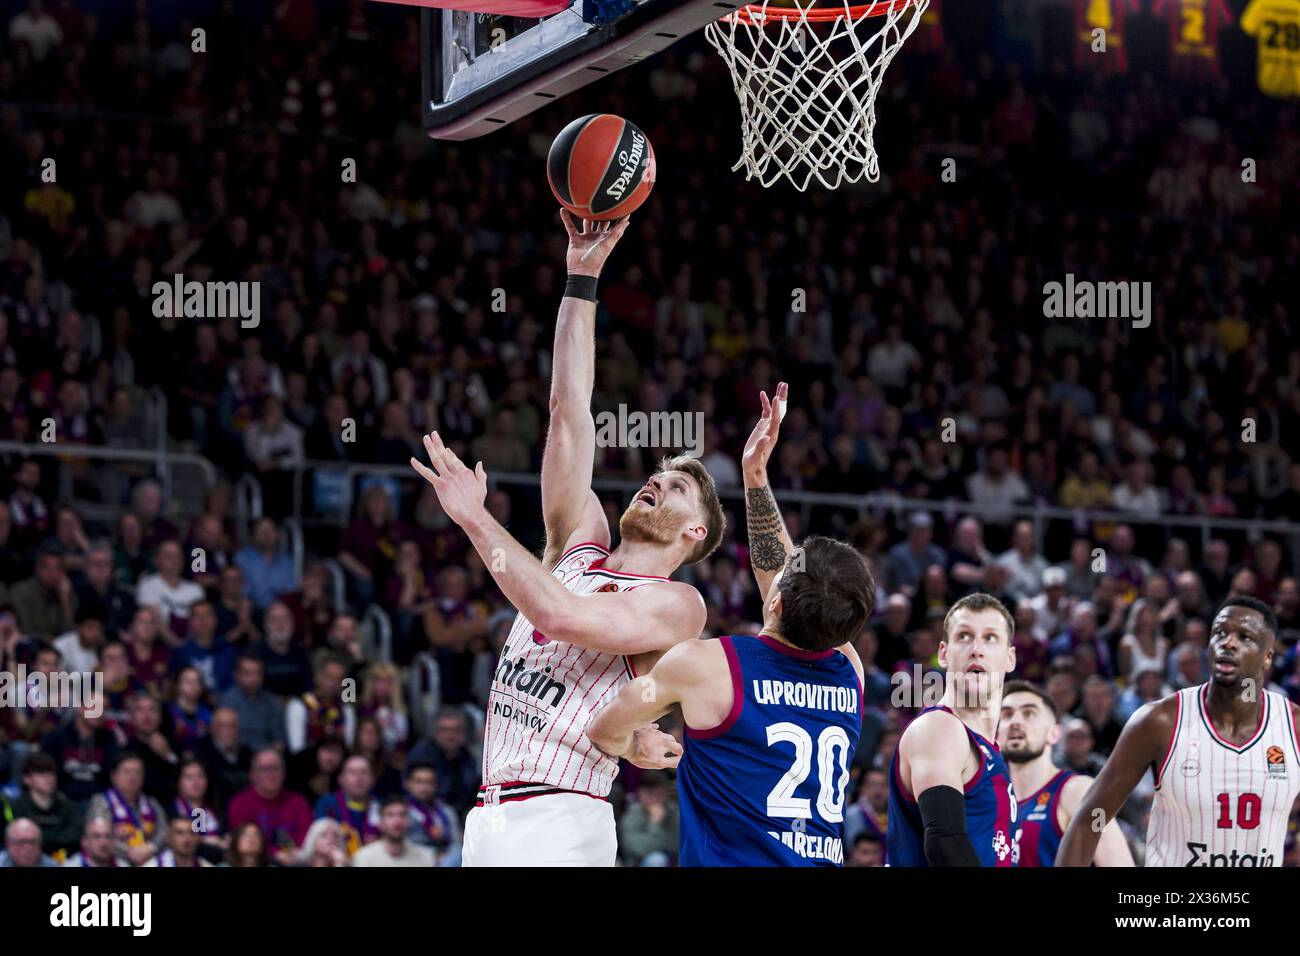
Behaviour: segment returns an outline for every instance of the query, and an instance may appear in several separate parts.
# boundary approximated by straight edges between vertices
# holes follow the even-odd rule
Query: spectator
[[[667,778],[662,772],[648,771],[641,775],[634,802],[628,806],[618,824],[618,837],[620,856],[629,866],[669,866],[676,857],[679,844],[679,811],[675,798],[671,795]]]
[[[228,811],[228,824],[237,837],[239,828],[248,823],[256,824],[266,842],[273,848],[270,853],[279,865],[292,865],[297,862],[299,850],[307,836],[312,817],[311,809],[301,795],[284,789],[285,767],[280,755],[275,749],[263,749],[256,754],[251,765],[251,785],[233,796]]]
[[[261,646],[261,657],[264,667],[266,688],[281,698],[294,698],[305,692],[311,684],[312,667],[309,655],[294,636],[292,615],[287,606],[278,600],[269,606],[264,617],[265,640]]]
[[[429,763],[436,769],[438,784],[437,796],[463,815],[474,805],[481,778],[479,764],[467,748],[468,738],[467,719],[460,709],[448,707],[440,711],[435,721],[431,739],[420,740],[412,750],[408,759],[412,764]]]
[[[350,865],[350,859],[344,847],[344,839],[341,826],[336,820],[329,818],[320,818],[311,824],[305,837],[301,849],[293,861],[295,865],[310,867],[345,867]]]
[[[933,521],[928,512],[916,511],[909,516],[907,540],[891,548],[886,559],[885,572],[888,590],[902,592],[909,597],[914,596],[926,569],[932,565],[945,566],[947,558],[942,549],[933,543]]]
[[[212,604],[205,599],[191,606],[187,641],[176,650],[172,658],[173,668],[195,668],[200,676],[202,687],[206,693],[224,694],[233,683],[236,657],[236,651],[230,643],[216,634],[217,618]]]
[[[55,761],[58,769],[58,789],[76,803],[82,803],[106,788],[109,781],[109,766],[118,748],[115,736],[105,725],[104,709],[105,699],[93,695],[74,710],[72,719],[62,726],[49,732],[41,742],[42,750]]]
[[[77,604],[100,604],[105,612],[103,631],[115,638],[128,628],[134,614],[136,605],[133,593],[117,584],[114,579],[113,568],[113,550],[111,544],[104,541],[93,542],[86,554],[82,583],[76,589]]]
[[[232,797],[248,785],[253,753],[253,748],[242,742],[240,716],[234,708],[219,705],[212,713],[211,733],[199,741],[194,751],[194,758],[201,763],[208,786],[210,799],[221,808],[227,806]],[[189,813],[196,807],[193,796],[185,792],[187,764],[182,764],[181,792],[177,799],[190,801]],[[265,742],[258,740],[259,747]]]
[[[379,839],[363,847],[353,855],[352,864],[357,867],[426,867],[435,865],[435,851],[428,847],[409,841],[407,837],[410,820],[407,799],[399,795],[392,795],[385,799],[380,808]]]
[[[187,631],[191,606],[204,598],[204,592],[198,584],[182,577],[183,557],[179,540],[169,539],[160,543],[153,554],[156,573],[142,576],[134,597],[139,606],[156,609],[166,642],[177,647],[182,643]]]
[[[317,803],[315,813],[316,819],[329,818],[338,821],[345,851],[350,859],[361,847],[380,839],[380,804],[373,791],[375,779],[368,761],[360,755],[354,755],[346,759],[339,774],[339,788],[336,792],[322,796]]]
[[[356,727],[356,713],[354,705],[343,700],[343,683],[346,673],[346,664],[339,658],[333,656],[323,659],[314,669],[313,690],[290,700],[286,707],[286,737],[289,754],[295,754],[327,737],[335,737],[351,747]]]
[[[180,761],[180,755],[175,744],[163,727],[163,715],[159,700],[144,690],[132,695],[129,701],[129,722],[122,751],[137,755],[142,763],[144,775],[143,788],[151,796],[167,804],[175,796],[175,783]]]
[[[171,819],[165,828],[165,848],[153,858],[143,865],[153,867],[177,867],[188,868],[213,866],[211,862],[198,855],[200,844],[199,834],[192,827],[192,819],[179,816]]]
[[[13,819],[28,819],[40,828],[40,852],[61,861],[69,853],[75,852],[80,842],[83,815],[79,805],[57,790],[57,764],[47,753],[33,752],[26,757],[21,768],[22,791],[12,804]]]
[[[269,748],[283,749],[285,742],[285,721],[283,708],[276,695],[264,687],[265,664],[260,654],[254,651],[247,651],[239,657],[236,664],[234,685],[221,696],[218,707],[232,710],[237,720],[239,746],[258,750]],[[218,715],[214,714],[214,737],[218,728],[216,723]],[[230,741],[222,741],[223,745],[229,753]]]
[[[257,823],[247,821],[233,832],[226,858],[227,865],[231,867],[270,867],[271,863],[267,848],[267,841]]]
[[[40,827],[33,821],[24,817],[16,817],[4,831],[4,850],[0,852],[0,868],[19,867],[27,868],[36,867],[52,867],[58,865],[55,860],[42,850],[43,835]]]
[[[63,865],[67,867],[118,867],[132,865],[118,855],[113,822],[106,814],[87,816],[80,844],[81,850],[69,858]]]
[[[251,543],[239,551],[234,559],[246,582],[246,592],[258,614],[264,613],[273,601],[300,588],[299,581],[290,555],[281,548],[279,542],[279,529],[270,517],[261,517],[254,525]]]
[[[34,575],[15,584],[11,590],[10,597],[21,629],[32,636],[49,642],[73,628],[77,602],[70,579],[64,571],[61,553],[53,546],[46,546],[37,554]]]
[[[348,577],[349,594],[357,608],[366,609],[377,597],[376,583],[385,581],[399,541],[404,537],[403,529],[395,520],[392,500],[383,486],[373,485],[362,494],[356,516],[345,531],[340,542],[338,558]]]
[[[88,811],[88,819],[107,818],[111,823],[115,856],[133,866],[143,865],[163,848],[165,836],[165,816],[160,802],[145,792],[145,763],[137,753],[123,752],[114,757],[110,788],[92,798]]]
[[[1162,672],[1169,655],[1170,641],[1158,633],[1158,610],[1144,598],[1139,598],[1130,608],[1124,634],[1118,646],[1118,675],[1131,684],[1140,670],[1153,669],[1158,673]]]
[[[217,634],[233,646],[248,646],[261,640],[261,633],[257,625],[252,600],[245,592],[245,575],[237,566],[231,566],[222,570],[219,576],[218,596],[213,606],[217,616]]]
[[[149,551],[155,550],[163,541],[180,539],[178,528],[162,515],[163,497],[161,485],[152,479],[141,480],[133,489],[131,496],[132,513],[140,523],[143,547]]]
[[[1000,555],[997,562],[1009,571],[1010,577],[1006,585],[1007,592],[1013,600],[1018,602],[1038,595],[1043,574],[1047,569],[1048,563],[1035,547],[1035,530],[1031,521],[1017,521],[1013,529],[1011,550]]]
[[[94,671],[97,663],[99,650],[104,641],[107,615],[102,603],[79,603],[74,619],[75,629],[55,639],[53,643],[66,670],[88,675]]]
[[[414,844],[430,847],[435,853],[438,866],[459,866],[461,834],[456,811],[437,797],[438,781],[437,770],[432,764],[408,762],[406,768],[406,794],[409,812],[409,840]]]

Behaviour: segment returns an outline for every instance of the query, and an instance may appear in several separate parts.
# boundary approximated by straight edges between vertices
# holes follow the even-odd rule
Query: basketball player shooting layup
[[[465,825],[464,865],[615,865],[616,827],[607,796],[617,772],[617,761],[599,752],[583,732],[592,713],[635,674],[648,672],[668,647],[700,636],[707,612],[696,589],[667,579],[678,567],[703,559],[718,546],[725,521],[714,484],[700,462],[690,458],[667,459],[628,506],[619,523],[621,543],[613,552],[604,510],[591,488],[595,451],[595,424],[590,411],[594,372],[595,285],[602,266],[628,224],[579,223],[562,212],[569,238],[568,281],[555,332],[549,431],[542,464],[541,493],[547,541],[542,562],[528,552],[485,510],[486,478],[481,463],[471,472],[433,433],[423,440],[432,468],[412,458],[411,465],[432,484],[446,513],[464,530],[507,599],[519,611],[500,657],[490,691],[484,734],[484,785]],[[648,726],[638,731],[631,761],[647,768],[668,766],[664,755],[681,751],[675,739]]]
[[[1274,656],[1277,619],[1271,608],[1254,598],[1241,596],[1225,600],[1213,622],[1209,640],[1210,680],[1144,706],[1130,718],[1103,769],[1081,803],[1063,839],[1056,861],[1058,866],[1084,866],[1093,858],[1101,823],[1109,823],[1150,766],[1154,771],[1156,791],[1148,825],[1145,864],[1151,866],[1241,867],[1281,866],[1288,816],[1300,790],[1300,744],[1297,740],[1297,708],[1282,695],[1265,689],[1264,683]]]
[[[1013,787],[1018,797],[1017,840],[1020,867],[1052,867],[1063,835],[1093,778],[1070,770],[1058,768],[1052,763],[1051,750],[1060,737],[1056,705],[1043,689],[1026,681],[1016,680],[1005,684],[998,733],[998,744],[1010,770]],[[1117,822],[1111,821],[1104,830],[1093,861],[1098,866],[1134,866],[1133,858]]]
[[[860,636],[874,604],[874,584],[863,558],[848,545],[822,537],[808,538],[796,551],[784,527],[766,478],[766,464],[777,436],[787,386],[779,385],[774,404],[760,392],[763,414],[748,442],[742,459],[751,558],[763,604],[763,629],[757,636],[683,642],[670,650],[647,676],[629,684],[595,718],[587,735],[612,757],[636,751],[635,731],[680,704],[687,729],[684,752],[677,767],[681,820],[681,866],[842,866],[845,792],[862,721],[862,666],[850,642]]]
[[[897,745],[891,767],[886,858],[890,866],[1016,866],[1017,857],[1015,841],[1016,802],[1007,767],[994,741],[1000,715],[1005,675],[1015,669],[1014,620],[1003,604],[991,595],[976,592],[955,602],[945,618],[937,657],[947,676],[942,704],[924,709],[906,728]]]

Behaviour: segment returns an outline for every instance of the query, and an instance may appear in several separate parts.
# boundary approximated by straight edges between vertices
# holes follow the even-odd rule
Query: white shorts
[[[617,850],[616,828],[612,807],[607,801],[576,793],[557,793],[473,808],[469,811],[464,830],[462,867],[534,866],[611,867],[615,865]]]

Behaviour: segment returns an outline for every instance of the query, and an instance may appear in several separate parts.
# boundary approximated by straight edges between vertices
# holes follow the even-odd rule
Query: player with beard
[[[584,732],[592,715],[632,678],[648,672],[671,646],[699,637],[707,617],[703,600],[694,587],[667,579],[679,567],[702,560],[716,548],[723,534],[724,516],[713,481],[698,460],[686,457],[666,459],[629,504],[619,523],[620,544],[613,549],[603,506],[591,489],[597,434],[591,411],[594,371],[595,286],[604,262],[627,228],[627,221],[583,224],[562,212],[569,238],[568,279],[555,332],[549,431],[542,464],[541,493],[547,544],[541,562],[510,536],[485,508],[486,478],[481,463],[471,472],[434,432],[423,440],[432,468],[412,458],[411,465],[432,484],[447,515],[464,530],[507,599],[519,611],[498,661],[488,701],[483,748],[483,785],[465,826],[463,865],[614,866],[616,855],[615,820],[607,798],[619,763],[598,750]],[[650,726],[639,729],[629,760],[645,769],[670,766],[682,749],[674,739]]]
[[[1017,666],[1013,644],[1014,620],[1004,605],[991,595],[978,592],[956,601],[945,618],[937,657],[947,676],[941,704],[925,708],[907,727],[899,740],[891,765],[887,854],[888,866],[974,866],[1007,867],[1016,865],[1015,826],[1017,806],[1007,767],[994,740],[1000,716],[1004,677]]]
[[[1017,837],[1020,867],[1053,867],[1061,838],[1093,778],[1053,765],[1049,750],[1061,739],[1056,706],[1044,690],[1026,681],[1015,680],[1004,687],[998,743],[1010,771],[1014,790],[1018,796]],[[1093,862],[1099,866],[1134,866],[1133,858],[1117,822],[1111,821],[1104,830]]]
[[[1109,759],[1080,804],[1057,852],[1057,866],[1083,866],[1093,859],[1102,821],[1109,823],[1150,766],[1155,775],[1155,795],[1148,825],[1145,866],[1282,866],[1289,814],[1300,791],[1300,710],[1283,695],[1264,688],[1275,654],[1277,618],[1269,606],[1254,598],[1239,595],[1224,601],[1214,619],[1209,638],[1210,680],[1143,706],[1128,721]]]

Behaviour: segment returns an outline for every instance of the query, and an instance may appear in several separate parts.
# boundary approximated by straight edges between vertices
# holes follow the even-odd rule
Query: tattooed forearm
[[[786,544],[787,538],[782,519],[770,487],[764,486],[760,488],[749,488],[746,493],[746,513],[751,561],[757,571],[775,572],[784,567],[788,556]]]

